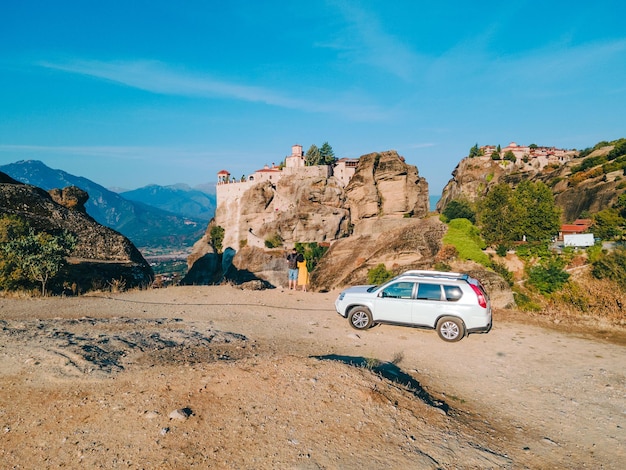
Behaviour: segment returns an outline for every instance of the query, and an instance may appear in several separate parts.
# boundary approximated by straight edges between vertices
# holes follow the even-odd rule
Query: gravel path
[[[229,287],[177,287],[166,289],[74,298],[0,299],[0,460],[2,468],[55,468],[59,466],[101,468],[489,468],[621,468],[626,458],[626,350],[623,345],[582,337],[507,319],[496,311],[494,329],[488,335],[473,335],[451,345],[440,340],[435,332],[382,325],[361,333],[351,329],[347,321],[334,312],[335,293],[307,293],[281,290],[245,291]]]

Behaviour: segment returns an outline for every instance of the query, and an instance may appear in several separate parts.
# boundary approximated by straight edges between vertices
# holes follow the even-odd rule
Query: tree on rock
[[[305,155],[305,162],[307,166],[324,165],[330,165],[334,164],[337,160],[335,156],[332,148],[328,142],[324,142],[320,149],[314,143],[307,151]]]
[[[307,151],[305,155],[305,162],[307,166],[319,165],[321,161],[321,155],[320,150],[314,143]]]
[[[323,165],[331,165],[335,163],[337,159],[335,157],[334,152],[332,148],[328,142],[324,142],[320,149],[320,153],[321,159]]]

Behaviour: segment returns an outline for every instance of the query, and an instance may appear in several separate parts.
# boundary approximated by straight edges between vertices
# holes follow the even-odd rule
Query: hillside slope
[[[113,228],[128,237],[137,247],[154,249],[173,250],[189,247],[202,235],[206,226],[206,221],[186,217],[133,201],[128,200],[121,196],[86,178],[73,175],[64,171],[50,168],[40,161],[28,160],[0,166],[0,170],[17,180],[47,190],[75,186],[89,193],[89,199],[85,205],[88,214],[101,224]]]
[[[68,286],[74,283],[79,291],[102,286],[114,280],[122,280],[127,287],[144,286],[151,283],[153,275],[151,268],[141,254],[128,238],[110,228],[100,224],[84,212],[82,201],[86,199],[86,194],[76,187],[63,191],[55,191],[53,196],[40,188],[15,181],[0,172],[0,216],[16,216],[24,220],[37,231],[52,233],[66,230],[76,236],[77,242],[70,255],[70,263],[65,274],[59,276]]]
[[[580,152],[572,152],[572,158],[558,162],[554,161],[548,162],[530,158],[525,161],[521,158],[514,162],[506,160],[494,160],[489,156],[466,157],[459,162],[444,190],[436,208],[440,213],[450,201],[457,199],[476,202],[486,194],[490,188],[500,183],[506,183],[514,187],[525,179],[534,182],[541,181],[551,188],[557,205],[562,209],[562,219],[564,223],[572,222],[586,212],[595,213],[616,203],[617,199],[626,189],[626,180],[624,173],[626,166],[626,139],[619,139],[610,143],[601,143],[588,151]]]

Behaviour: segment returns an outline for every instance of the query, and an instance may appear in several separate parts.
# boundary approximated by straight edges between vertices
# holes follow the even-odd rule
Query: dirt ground
[[[308,293],[283,290],[251,291],[222,287],[182,287],[68,298],[0,299],[0,468],[128,468],[305,469],[622,468],[626,459],[626,356],[623,334],[580,334],[557,327],[546,328],[520,314],[496,311],[494,329],[487,335],[472,335],[453,345],[441,341],[435,332],[384,325],[359,333],[333,310],[337,293]]]

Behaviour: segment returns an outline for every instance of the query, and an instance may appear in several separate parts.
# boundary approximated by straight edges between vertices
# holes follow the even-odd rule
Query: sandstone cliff
[[[437,204],[436,210],[441,212],[451,200],[458,199],[474,202],[483,197],[492,186],[501,183],[506,183],[515,186],[524,180],[543,182],[551,188],[557,205],[562,209],[562,219],[564,223],[571,222],[580,217],[582,211],[597,212],[614,204],[621,192],[618,187],[623,183],[623,171],[619,170],[606,174],[600,170],[594,173],[592,168],[584,179],[579,179],[580,173],[575,178],[572,169],[581,164],[582,159],[576,157],[578,152],[571,152],[571,160],[558,163],[530,159],[526,162],[520,159],[515,162],[503,160],[492,160],[489,156],[465,158],[458,164],[443,191],[442,197]],[[591,153],[585,158],[591,158],[607,154],[614,146],[606,146]]]
[[[428,186],[426,179],[419,177],[416,166],[408,165],[394,150],[362,156],[350,182],[344,189],[337,179],[303,172],[288,173],[275,182],[266,181],[252,186],[236,198],[230,198],[225,202],[219,200],[215,218],[209,225],[205,234],[194,246],[193,252],[188,259],[189,273],[183,283],[204,283],[208,280],[222,279],[221,275],[205,272],[221,266],[219,260],[215,260],[210,241],[210,230],[215,224],[225,228],[224,246],[237,250],[233,260],[234,276],[239,282],[247,271],[275,285],[286,285],[286,268],[283,250],[297,242],[326,242],[361,245],[366,239],[377,240],[380,234],[390,231],[410,231],[429,211]],[[422,263],[422,251],[414,248],[394,256],[403,264]],[[279,243],[278,250],[268,250],[264,244],[268,239]],[[380,262],[388,261],[388,256],[372,254],[372,263],[380,258]],[[432,262],[432,243],[427,250],[428,260]],[[342,282],[343,278],[337,278],[333,287]],[[200,264],[207,268],[199,269]]]
[[[77,236],[77,244],[71,255],[68,277],[82,290],[98,287],[104,287],[113,280],[124,282],[127,287],[139,286],[149,284],[153,275],[152,270],[138,250],[127,238],[115,231],[99,224],[84,212],[84,203],[88,199],[88,194],[76,187],[50,191],[52,195],[37,187],[20,183],[0,172],[0,214],[16,215],[28,221],[33,228],[39,231],[55,232],[61,230],[66,230]]]
[[[379,264],[385,264],[386,268],[397,273],[410,269],[432,269],[437,254],[442,246],[442,238],[448,227],[434,216],[421,219],[405,219],[404,226],[379,234],[371,234],[348,237],[333,243],[315,271],[311,275],[311,283],[319,290],[328,290],[346,285],[367,284],[367,272]]]
[[[344,207],[345,195],[340,183],[333,177],[310,176],[294,174],[290,174],[281,178],[277,183],[263,182],[255,185],[243,193],[241,197],[222,203],[218,201],[214,222],[225,229],[224,246],[236,249],[247,245],[263,247],[268,239],[278,240],[291,245],[296,242],[325,241],[347,236],[349,228],[349,211]]]
[[[360,220],[385,216],[398,216],[423,217],[427,215],[429,210],[428,185],[424,178],[419,177],[417,167],[407,164],[394,150],[385,152],[368,154],[360,157],[356,172],[345,189],[347,201],[346,206],[350,211],[351,222],[356,225]]]

